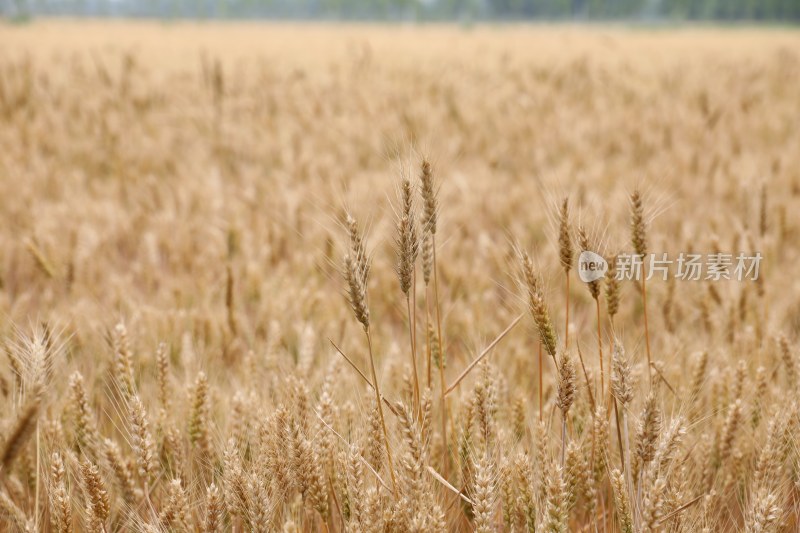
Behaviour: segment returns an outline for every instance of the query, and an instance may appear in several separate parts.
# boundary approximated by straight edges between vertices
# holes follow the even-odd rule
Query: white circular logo
[[[601,255],[587,250],[582,252],[579,257],[578,264],[578,273],[581,280],[588,283],[604,278],[608,269],[608,263]]]

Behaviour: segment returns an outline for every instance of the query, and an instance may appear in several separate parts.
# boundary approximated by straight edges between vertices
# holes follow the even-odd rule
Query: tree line
[[[461,20],[598,20],[755,21],[796,22],[800,20],[800,0],[0,0],[0,13],[8,17],[24,17],[46,15],[179,18],[258,18],[376,20]]]

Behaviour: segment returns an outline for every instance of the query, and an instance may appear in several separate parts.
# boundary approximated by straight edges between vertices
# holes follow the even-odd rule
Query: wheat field
[[[797,531],[800,526],[800,402],[800,268],[800,97],[800,34],[792,30],[549,26],[443,26],[43,21],[0,28],[0,371],[0,531],[562,532]],[[757,279],[682,279],[677,260],[650,279],[581,281],[579,255],[588,249],[619,267],[623,257],[705,254],[736,254],[761,254]]]

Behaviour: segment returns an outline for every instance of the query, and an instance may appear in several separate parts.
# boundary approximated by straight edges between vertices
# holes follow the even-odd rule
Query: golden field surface
[[[800,221],[800,32],[774,29],[653,29],[593,26],[404,26],[47,21],[0,26],[0,330],[5,354],[0,365],[0,531],[394,531],[626,531],[797,531],[800,506],[800,346]],[[599,253],[733,254],[762,254],[758,280],[682,280],[674,262],[667,280],[581,282],[578,255],[584,248]]]

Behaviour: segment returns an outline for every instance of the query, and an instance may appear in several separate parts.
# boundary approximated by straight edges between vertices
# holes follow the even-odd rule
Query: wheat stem
[[[631,467],[630,456],[630,447],[627,416],[627,412],[623,405],[622,414],[622,425],[624,449],[623,452],[624,467],[629,501],[632,501],[633,487]]]
[[[538,392],[539,420],[540,424],[543,420],[543,349],[541,341],[538,344]]]
[[[382,397],[380,393],[379,385],[376,373],[375,367],[370,328],[366,326],[365,333],[367,339],[373,386],[376,396],[376,401],[378,408],[387,454],[388,465],[393,486],[393,491],[396,495],[398,488],[393,463],[391,448],[385,421],[382,404]]]
[[[433,270],[434,286],[434,305],[436,314],[437,330],[437,336],[439,343],[439,354],[440,360],[439,369],[441,393],[441,419],[443,446],[443,467],[445,479],[449,476],[449,454],[447,434],[447,421],[448,417],[447,412],[446,389],[444,373],[445,351],[445,345],[442,337],[441,316],[439,296],[438,269],[436,239],[436,234],[432,233],[431,237],[432,243]]]
[[[570,279],[569,272],[568,269],[565,273],[565,305],[566,309],[565,314],[565,328],[564,332],[565,346],[566,351],[569,347],[569,324],[570,302],[570,296],[569,292],[570,288]]]
[[[480,362],[522,319],[526,313],[522,313],[515,318],[492,342],[481,351],[479,355],[475,358],[446,390],[444,395],[449,395],[461,382],[475,366],[477,366]]]
[[[329,339],[329,341],[340,355],[344,358],[349,365],[354,369],[370,388],[374,390],[375,388],[371,381],[363,372],[333,341]],[[391,401],[381,395],[383,402],[396,417],[398,413]]]
[[[432,352],[430,343],[430,339],[427,333],[430,329],[430,320],[429,297],[429,292],[426,284],[425,291],[425,324],[426,338],[427,382],[427,388],[431,389],[432,373]]]
[[[417,369],[415,341],[414,333],[413,316],[411,302],[411,297],[407,293],[406,298],[408,320],[409,336],[411,351],[411,356],[413,383],[413,405],[415,414],[419,412],[419,386]]]
[[[600,371],[601,395],[600,393],[598,401],[601,401],[604,394],[604,370],[603,347],[601,329],[601,313],[599,301],[599,298],[595,298],[596,308],[597,337]]]
[[[647,373],[649,380],[650,387],[652,388],[652,363],[650,346],[650,342],[648,322],[647,303],[646,280],[646,276],[642,273],[642,297],[644,321],[645,337],[647,360]]]

